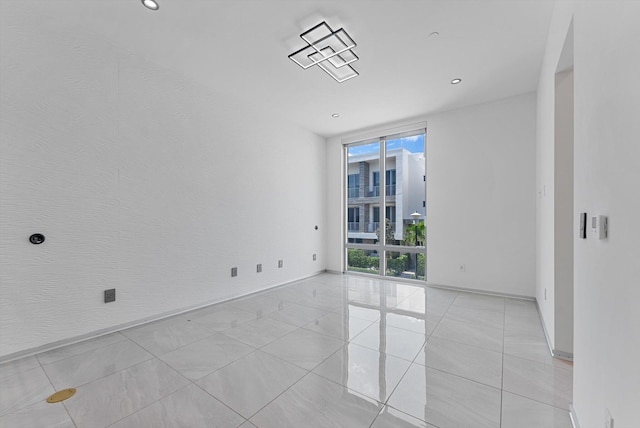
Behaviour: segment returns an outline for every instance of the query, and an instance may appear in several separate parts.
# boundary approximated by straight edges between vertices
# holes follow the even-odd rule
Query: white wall
[[[575,98],[574,149],[574,231],[577,227],[578,213],[609,215],[610,233],[608,240],[580,239],[574,234],[574,385],[573,405],[581,428],[596,428],[604,426],[605,409],[609,409],[614,419],[616,428],[636,428],[639,420],[637,405],[640,400],[640,312],[637,307],[640,300],[640,271],[639,254],[640,230],[637,225],[640,202],[639,192],[640,184],[640,123],[637,116],[640,111],[640,87],[633,77],[640,75],[640,57],[637,53],[640,30],[636,20],[640,13],[640,3],[632,1],[592,1],[588,2],[558,2],[551,27],[538,90],[539,97],[538,138],[539,185],[549,177],[548,172],[554,161],[547,155],[553,148],[553,114],[555,69],[572,17],[574,28],[574,94]],[[538,242],[548,242],[553,239],[550,229],[541,226],[538,230]],[[539,265],[548,276],[549,259],[539,247]],[[541,291],[542,278],[538,283],[538,297]]]
[[[568,111],[573,97],[573,77],[565,69],[573,65],[571,41],[573,32],[569,13],[568,19],[556,19],[551,26],[549,40],[558,39],[557,43],[548,45],[542,68],[553,72],[552,78],[540,78],[537,94],[536,174],[537,197],[536,212],[537,223],[536,242],[537,247],[536,262],[536,296],[551,349],[567,354],[572,352],[572,330],[570,323],[573,318],[572,284],[573,258],[573,147],[556,140],[556,135],[573,137],[571,128],[573,124],[572,112],[556,111],[556,106]],[[570,308],[567,301],[571,297]],[[568,309],[562,313],[561,308]]]
[[[428,282],[472,289],[533,297],[535,285],[535,95],[531,93],[440,114],[427,118],[427,274]],[[465,265],[465,273],[458,272],[461,264]]]
[[[535,95],[531,93],[498,101],[438,114],[427,118],[426,156],[427,160],[427,275],[429,283],[532,297],[535,290]],[[343,197],[341,176],[342,162],[341,138],[331,138],[327,143],[327,269],[343,271],[341,202]],[[399,128],[411,122],[390,124],[391,128]],[[458,264],[466,264],[466,272],[460,274]],[[365,130],[360,135],[373,135],[377,130]]]
[[[48,17],[20,7],[18,2],[4,2],[0,27],[1,153],[0,212],[0,357],[163,314],[243,294],[313,274],[324,269],[325,140],[262,112],[248,110],[234,102],[126,52],[125,48],[80,28],[62,28]],[[34,247],[27,239],[34,232],[46,234],[46,243]],[[103,304],[103,289],[117,289],[117,302]],[[239,277],[231,279],[230,267],[239,267]],[[263,263],[263,273],[256,274],[256,263]],[[277,259],[284,259],[284,269],[277,269]],[[318,262],[312,262],[312,253],[318,253]]]
[[[346,184],[344,160],[345,156],[340,137],[334,137],[327,140],[326,149],[326,160],[325,215],[326,225],[324,237],[326,245],[326,252],[325,256],[326,268],[328,271],[339,272],[344,272],[344,257],[345,253],[343,247],[345,239],[343,202],[345,198],[345,190]]]
[[[422,153],[407,156],[408,169],[409,173],[409,181],[408,185],[409,191],[406,205],[408,208],[409,212],[405,212],[405,218],[412,219],[411,214],[415,211],[419,212],[423,217],[426,212],[426,207],[423,207],[423,201],[425,201],[425,187],[426,185],[424,180],[425,170],[425,157]]]

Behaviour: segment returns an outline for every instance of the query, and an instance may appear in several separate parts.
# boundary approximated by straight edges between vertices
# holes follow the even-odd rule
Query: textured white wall
[[[535,285],[535,95],[531,93],[435,115],[427,119],[427,277],[429,282],[472,289],[525,296],[534,296]],[[459,272],[459,264],[465,264],[466,272]]]
[[[129,53],[124,48],[81,28],[64,27],[48,17],[4,2],[0,27],[1,153],[0,212],[0,357],[150,317],[243,294],[313,274],[324,269],[324,246],[325,140],[262,112],[249,111],[229,98],[212,92]],[[117,302],[108,304],[101,302],[103,289],[117,288]],[[35,231],[46,235],[45,243],[36,247],[26,240]],[[230,267],[239,267],[239,277],[230,279]],[[256,274],[256,263],[263,263],[263,273]],[[277,269],[277,259],[284,259],[284,269]],[[312,262],[312,253],[318,253],[318,261]]]
[[[574,231],[578,226],[578,213],[600,214],[609,216],[610,232],[608,240],[599,241],[590,236],[585,241],[574,236],[574,406],[581,428],[604,427],[605,409],[609,409],[617,428],[633,428],[638,426],[637,404],[640,400],[640,312],[637,308],[640,297],[639,230],[637,223],[640,206],[639,188],[640,184],[640,123],[637,116],[640,111],[640,85],[630,77],[640,75],[640,57],[637,53],[640,30],[636,20],[640,13],[640,3],[633,1],[592,1],[588,2],[558,2],[551,27],[540,79],[538,128],[547,130],[538,140],[539,151],[548,151],[551,145],[548,130],[553,130],[553,86],[556,63],[572,18],[574,27],[574,94],[575,98],[574,195]],[[553,168],[553,160],[543,156],[538,170]],[[549,240],[549,229],[538,231],[539,240]]]

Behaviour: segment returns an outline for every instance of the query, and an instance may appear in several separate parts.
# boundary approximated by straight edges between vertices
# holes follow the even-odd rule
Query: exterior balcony
[[[369,201],[374,202],[378,200],[381,192],[381,186],[375,186],[371,189],[365,189],[362,193],[360,187],[348,188],[348,198],[351,203],[354,200]],[[391,201],[395,200],[396,192],[396,184],[385,185],[385,195],[387,196],[387,200]]]

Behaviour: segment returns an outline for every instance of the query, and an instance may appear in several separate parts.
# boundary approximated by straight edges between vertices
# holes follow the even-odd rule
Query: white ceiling
[[[32,5],[61,25],[79,26],[108,37],[128,50],[210,88],[215,93],[223,93],[258,111],[267,110],[322,136],[331,136],[363,128],[510,96],[535,90],[554,2],[550,0],[350,0],[332,1],[308,0],[158,0],[161,8],[156,12],[145,9],[139,0],[35,0]],[[305,45],[299,34],[323,20],[335,29],[343,27],[358,44],[355,50],[360,59],[353,64],[361,75],[340,85],[317,67],[304,70],[288,59],[288,55]],[[451,85],[450,80],[456,77],[464,79],[460,85]],[[428,37],[431,32],[440,32],[438,38]],[[331,113],[340,113],[339,119],[332,118]]]

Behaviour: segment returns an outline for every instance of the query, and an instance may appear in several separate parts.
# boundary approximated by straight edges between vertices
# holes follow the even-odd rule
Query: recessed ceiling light
[[[430,38],[435,38],[439,36],[439,32],[435,31],[433,33],[432,31],[429,35]]]
[[[159,4],[154,0],[142,0],[143,5],[149,9],[154,10],[158,10],[159,8]]]
[[[331,117],[336,118],[340,117],[339,116],[339,114],[337,113],[335,113],[331,115]]]
[[[451,84],[455,85],[461,83],[462,81],[462,79],[460,78],[455,78],[451,80]]]

